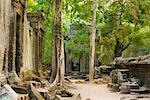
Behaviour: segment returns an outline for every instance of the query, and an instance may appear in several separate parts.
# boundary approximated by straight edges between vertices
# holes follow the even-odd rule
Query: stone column
[[[32,43],[33,41],[32,46],[32,57],[33,65],[33,69],[35,69],[35,64],[36,66],[35,60],[35,55],[36,57],[35,52],[36,47],[35,49],[36,42],[35,38],[36,40],[36,35],[34,31],[33,32],[33,36]]]
[[[4,22],[4,18],[5,20],[4,15],[5,11],[4,7],[5,3],[5,0],[0,0],[0,84],[6,82],[5,78],[6,80],[4,73],[2,72],[3,68],[4,60],[4,54],[6,49],[5,44],[6,34],[4,32],[4,24],[5,26]]]
[[[41,35],[42,33],[40,31],[39,44],[39,70],[42,70],[42,36]]]
[[[4,44],[5,35],[4,32],[4,0],[0,0],[0,76],[3,68],[3,64],[4,52],[5,49]]]
[[[16,72],[16,63],[15,65],[16,59],[16,26],[17,22],[16,24],[17,19],[16,15],[17,17],[17,15],[14,9],[14,7],[12,7],[11,12],[11,16],[10,31],[10,42],[9,49],[10,47],[9,52],[9,59],[10,57],[9,62],[9,66],[8,70],[9,74],[9,81],[12,83],[20,81],[19,80],[19,78]]]
[[[4,33],[6,36],[6,40],[5,38],[6,41],[5,42],[6,50],[5,48],[6,52],[6,53],[5,57],[6,55],[5,60],[5,67],[4,71],[6,76],[8,77],[8,62],[9,54],[8,56],[9,50],[9,41],[10,27],[10,11],[11,7],[10,9],[11,5],[11,0],[5,0],[4,6],[5,12],[4,17],[5,15],[4,20],[5,26],[4,27],[5,31],[4,29],[5,33]]]
[[[44,32],[42,31],[41,30],[41,34],[40,47],[41,48],[40,55],[40,61],[41,65],[40,63],[41,69],[42,71],[43,67],[42,69],[43,65],[44,60],[43,62],[44,49],[44,34],[43,36]]]

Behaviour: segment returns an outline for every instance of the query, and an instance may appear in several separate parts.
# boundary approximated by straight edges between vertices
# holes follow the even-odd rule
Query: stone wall
[[[43,55],[43,51],[44,47],[43,42],[44,44],[44,31],[43,26],[44,18],[39,12],[34,14],[37,16],[32,16],[32,18],[27,17],[26,9],[27,5],[26,0],[0,0],[0,83],[6,79],[6,77],[11,81],[17,81],[21,71],[34,70],[35,70],[35,66],[37,68],[41,68],[43,59],[42,60]],[[31,24],[33,24],[33,20],[36,26],[36,27]]]
[[[130,72],[131,77],[135,77],[141,80],[142,83],[146,86],[150,88],[150,65],[148,64],[137,65],[139,64],[135,65],[129,65],[128,68]]]
[[[44,26],[43,28],[44,24],[44,20],[43,13],[40,11],[36,12],[38,13],[28,14],[28,19],[30,22],[31,27],[33,28],[34,34],[32,35],[34,35],[33,39],[34,37],[33,41],[34,39],[33,54],[34,54],[33,56],[34,62],[33,60],[34,66],[34,70],[37,72],[41,70],[42,70],[42,66],[41,68],[43,62],[44,46]]]
[[[137,57],[121,58],[121,57],[115,59],[114,62],[115,66],[119,69],[124,68],[129,69],[130,73],[130,77],[135,77],[141,80],[144,85],[150,88],[150,54],[146,55]]]

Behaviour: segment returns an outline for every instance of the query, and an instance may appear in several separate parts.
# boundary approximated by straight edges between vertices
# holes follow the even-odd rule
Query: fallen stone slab
[[[17,100],[18,96],[16,92],[7,84],[5,85],[4,86],[0,88],[0,100]]]
[[[139,91],[140,89],[140,88],[139,84],[132,82],[125,82],[121,83],[121,93],[129,93],[135,91]]]
[[[144,87],[140,87],[139,89],[130,89],[130,93],[131,92],[142,94],[149,94],[150,92],[150,90],[148,88]]]
[[[141,94],[138,95],[126,96],[121,97],[120,100],[150,100],[150,96],[144,95],[139,95]]]

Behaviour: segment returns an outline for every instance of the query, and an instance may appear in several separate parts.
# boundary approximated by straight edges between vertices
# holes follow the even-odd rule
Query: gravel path
[[[79,81],[80,80],[70,80],[73,82],[73,86],[75,86],[75,88],[70,88],[69,91],[73,93],[78,94],[80,93],[81,97],[81,100],[150,100],[150,98],[139,98],[137,99],[138,96],[146,96],[150,97],[150,94],[144,95],[140,94],[142,95],[136,94],[138,95],[125,94],[121,94],[118,92],[112,92],[108,89],[110,88],[107,88],[107,84],[97,84],[83,83],[85,82],[79,83],[75,83]]]
[[[109,90],[107,87],[107,85],[103,84],[102,85],[92,84],[75,84],[76,88],[77,89],[71,89],[71,91],[76,93],[80,93],[81,95],[82,100],[87,100],[85,99],[90,98],[90,100],[121,100],[119,99],[123,96],[121,94],[117,92],[115,93],[113,93],[110,91]]]

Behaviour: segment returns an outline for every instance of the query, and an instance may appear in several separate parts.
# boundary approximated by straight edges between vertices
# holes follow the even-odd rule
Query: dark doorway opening
[[[15,63],[16,71],[18,75],[19,75],[21,64],[21,34],[20,29],[21,25],[20,27],[21,23],[21,16],[18,14],[17,13],[16,20],[16,50]]]

